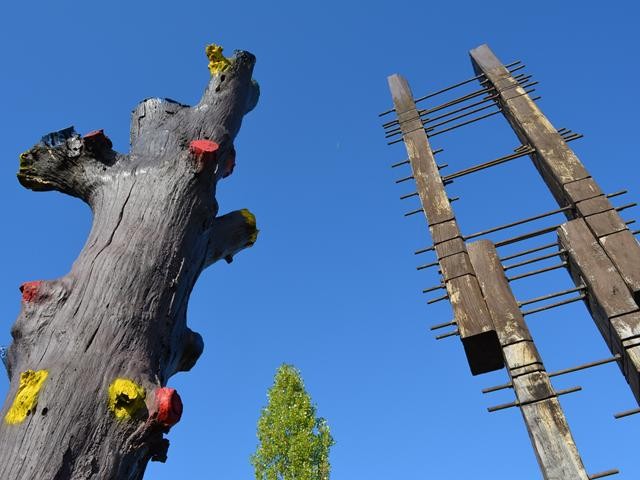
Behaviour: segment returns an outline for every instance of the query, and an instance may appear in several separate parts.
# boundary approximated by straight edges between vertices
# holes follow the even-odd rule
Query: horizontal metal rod
[[[433,251],[435,248],[436,247],[432,245],[432,246],[421,249],[414,252],[415,255],[425,253],[431,251]]]
[[[553,243],[546,244],[542,246],[523,251],[513,254],[500,258],[500,261],[503,262],[515,258],[547,249],[558,245],[558,242],[551,242]]]
[[[426,132],[429,133],[436,129],[436,128],[450,123],[454,121],[471,115],[488,109],[497,106],[494,104],[489,104],[484,106],[476,108],[452,117],[448,119],[429,126],[428,128],[425,128]]]
[[[496,248],[526,240],[548,233],[555,231],[562,224],[559,224],[548,227],[524,234],[513,237],[497,242],[494,244]]]
[[[558,129],[557,132],[557,133],[561,134],[566,131],[571,131],[569,130],[568,129],[563,127],[563,128]]]
[[[607,364],[618,360],[622,357],[617,353],[615,356],[600,360],[586,363],[573,367],[555,371],[548,373],[548,377],[552,378],[558,376],[590,368],[597,366]],[[491,393],[497,391],[512,388],[513,385],[512,382],[508,382],[508,383],[486,388],[482,390],[483,394]]]
[[[418,213],[423,212],[423,209],[421,208],[405,213],[404,216],[406,217],[411,216]]]
[[[628,410],[614,414],[614,418],[617,419],[623,418],[629,416],[640,413],[640,408],[633,408],[635,409]]]
[[[571,137],[564,138],[565,143],[571,142],[571,141],[579,139],[584,137],[584,135],[580,134],[576,134],[575,136],[571,136]]]
[[[430,263],[421,265],[415,268],[418,270],[421,270],[434,267],[439,265],[439,263],[438,261]]]
[[[636,220],[634,219],[628,221],[627,222],[626,220],[625,225],[628,225],[636,223]]]
[[[467,94],[460,97],[443,103],[434,107],[428,109],[424,109],[418,110],[418,113],[421,117],[430,113],[433,113],[458,104],[479,96],[483,94],[492,92],[496,88],[492,87],[484,87],[480,89]],[[386,129],[392,126],[400,124],[399,120],[395,119],[382,125],[383,128]]]
[[[450,86],[436,91],[427,95],[425,95],[414,100],[414,103],[418,103],[429,98],[431,98],[454,89],[462,86],[484,77],[484,73],[481,74]],[[378,117],[383,117],[397,110],[393,108],[378,114]],[[512,73],[521,70],[527,66],[523,64],[518,66],[512,70],[509,71]],[[515,66],[521,63],[519,59],[517,62],[513,62],[508,65],[504,65],[507,69],[511,66]],[[388,125],[384,124],[383,126]]]
[[[582,286],[575,288],[569,289],[538,297],[522,302],[518,302],[518,306],[520,307],[546,300],[560,296],[579,291],[586,289]]]
[[[531,276],[543,273],[567,266],[567,262],[563,261],[561,263],[547,267],[517,275],[512,277],[507,277],[507,281],[513,281]]]
[[[614,362],[621,358],[621,354],[617,354],[613,356],[604,359],[586,363],[573,367],[555,371],[548,374],[550,378],[590,368]]]
[[[446,288],[444,284],[440,284],[433,287],[430,287],[426,289],[422,290],[422,293],[427,293],[441,289],[445,289]]]
[[[475,166],[459,171],[443,177],[443,181],[447,181],[480,171],[515,159],[523,157],[535,152],[535,149],[531,147],[527,147],[527,149],[516,152]]]
[[[484,74],[481,74],[444,88],[426,95],[418,98],[413,101],[416,103],[428,99],[456,88],[467,84],[472,82],[485,76]],[[395,109],[390,109],[383,112],[378,115],[380,117],[384,116],[395,111]],[[517,61],[509,64],[505,66],[507,68],[521,64],[521,61]],[[512,73],[525,67],[524,63],[510,71]]]
[[[635,230],[631,232],[633,234],[631,235],[636,235],[640,233],[640,230]]]
[[[500,241],[494,243],[496,248],[508,245],[553,232],[563,224],[561,223],[547,227]],[[432,245],[415,251],[414,254],[416,255],[435,250],[435,246]],[[530,251],[522,252],[516,256],[522,255],[543,249],[543,247],[539,247]],[[544,248],[548,248],[553,245],[557,245],[557,242],[552,244],[543,246]],[[503,260],[516,257],[513,256],[509,257],[505,257]]]
[[[621,472],[617,469],[611,469],[609,470],[590,475],[588,476],[589,480],[593,480],[609,476],[615,475],[620,473]]]
[[[460,200],[460,197],[458,196],[454,197],[450,197],[448,198],[449,202],[453,203],[454,202]]]
[[[581,300],[583,300],[586,296],[586,294],[582,294],[578,296],[570,299],[569,299],[558,302],[534,309],[522,312],[522,315],[525,316],[554,308]]]
[[[489,413],[509,408],[518,406],[522,406],[533,403],[537,401],[546,400],[541,398],[540,400],[536,400],[525,402],[518,402],[518,401],[497,405],[493,407],[490,407],[487,409]],[[555,391],[555,397],[583,390],[582,387],[577,386],[572,388],[561,390]]]
[[[457,323],[454,319],[454,321],[451,321],[434,325],[430,327],[431,332],[432,331],[446,327],[451,326],[457,325]]]
[[[459,330],[454,330],[454,331],[439,335],[435,337],[436,340],[440,340],[445,338],[457,335],[461,335],[460,334]]]
[[[421,117],[450,107],[461,103],[486,93],[490,93],[496,89],[493,87],[483,87],[483,88],[472,92],[463,96],[428,109],[424,109],[417,111]]]
[[[563,249],[555,252],[530,259],[502,267],[505,271],[540,261],[560,255],[567,251]]]
[[[406,194],[401,196],[400,199],[401,200],[407,199],[416,196],[420,195],[419,194],[418,192],[411,192],[413,193]]]
[[[427,300],[427,304],[432,304],[440,301],[445,300],[449,298],[449,295],[447,294],[444,295],[440,297],[437,297],[428,301]]]
[[[490,117],[495,115],[501,113],[501,109],[496,110],[496,111],[468,120],[464,122],[459,123],[447,128],[428,134],[429,137],[433,137],[453,130],[476,122]]]
[[[412,175],[396,180],[395,183],[397,184],[410,180],[414,178],[413,175]]]
[[[475,233],[464,237],[465,240],[468,240],[506,229],[543,218],[567,211],[572,209],[574,206],[568,206],[553,210],[534,216],[530,217],[514,222],[502,225],[486,230]]]
[[[510,388],[513,386],[512,382],[508,382],[508,383],[503,384],[486,388],[482,390],[482,393],[485,394]]]
[[[410,160],[407,159],[407,160],[402,161],[391,165],[391,168],[396,168],[403,165],[408,164],[410,164]]]
[[[628,193],[628,190],[624,189],[626,190],[622,190],[605,195],[606,198],[613,198],[618,196],[623,195]]]
[[[396,168],[403,165],[408,164],[410,164],[410,160],[408,159],[402,161],[391,165],[391,168]],[[442,148],[434,150],[430,153],[435,156],[436,155],[439,153],[443,152],[445,150]]]
[[[481,105],[485,103],[494,101],[498,96],[497,94],[493,94],[493,95],[481,100],[447,112],[437,116],[433,117],[427,117],[423,119],[423,125],[426,125],[435,121],[455,114],[477,106]]]
[[[437,164],[437,168],[440,170],[448,167],[450,165],[446,163],[442,164]]]
[[[615,210],[619,212],[624,210],[630,208],[634,207],[638,205],[637,202],[631,202],[633,203],[626,204],[619,207],[616,207]]]

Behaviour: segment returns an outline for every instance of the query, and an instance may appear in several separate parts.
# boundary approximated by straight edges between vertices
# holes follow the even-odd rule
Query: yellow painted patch
[[[248,227],[252,229],[253,231],[249,237],[248,246],[252,246],[256,242],[259,231],[256,227],[256,216],[247,209],[242,209],[240,212],[244,218]]]
[[[131,380],[122,378],[118,378],[111,383],[108,392],[108,407],[113,412],[117,419],[122,420],[130,420],[139,410],[145,406],[145,389]]]
[[[20,374],[20,381],[17,393],[12,405],[5,417],[5,422],[12,425],[21,423],[33,412],[37,404],[39,393],[48,375],[48,370],[42,370],[36,371],[28,370]]]
[[[205,51],[209,61],[208,67],[210,72],[212,76],[217,75],[224,71],[231,65],[231,61],[222,55],[223,48],[219,45],[214,44],[206,45]]]

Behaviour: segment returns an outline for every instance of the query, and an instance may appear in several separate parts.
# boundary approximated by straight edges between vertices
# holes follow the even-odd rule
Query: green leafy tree
[[[268,391],[268,405],[262,410],[262,414],[258,422],[257,435],[260,442],[256,451],[250,458],[255,470],[255,480],[329,480],[330,470],[329,451],[334,442],[327,423],[324,419],[316,416],[316,409],[306,391],[299,371],[294,366],[283,364],[277,370],[272,388]]]

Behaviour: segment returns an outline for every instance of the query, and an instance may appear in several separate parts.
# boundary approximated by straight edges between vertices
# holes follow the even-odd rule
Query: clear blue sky
[[[434,2],[397,0],[382,2],[67,2],[9,2],[0,18],[2,111],[0,153],[0,216],[4,233],[0,237],[0,343],[6,343],[20,305],[18,285],[27,280],[64,276],[83,245],[90,226],[90,211],[82,202],[56,193],[36,194],[21,188],[15,177],[19,155],[47,132],[74,125],[81,133],[103,127],[120,151],[128,150],[129,113],[139,100],[151,96],[170,97],[186,103],[196,102],[208,80],[204,44],[219,41],[227,50],[244,49],[257,54],[256,77],[263,92],[258,107],[247,116],[237,141],[237,169],[219,185],[220,213],[248,206],[256,215],[262,233],[255,247],[240,254],[232,265],[217,264],[203,274],[190,299],[189,325],[205,337],[205,353],[191,373],[176,375],[169,384],[179,390],[185,405],[183,420],[171,431],[168,463],[150,465],[146,478],[162,480],[179,477],[236,480],[253,478],[249,457],[256,447],[255,425],[277,366],[284,361],[299,367],[320,414],[328,419],[337,443],[332,452],[333,480],[446,479],[528,480],[541,478],[519,411],[485,412],[488,406],[513,400],[511,391],[484,397],[479,390],[506,380],[505,371],[471,378],[458,339],[435,342],[427,326],[450,319],[450,308],[443,303],[428,307],[420,290],[435,283],[435,272],[416,272],[415,266],[432,257],[416,258],[411,252],[430,243],[423,218],[401,216],[418,205],[397,198],[411,188],[392,183],[403,173],[388,167],[406,156],[402,145],[386,147],[377,113],[390,107],[386,76],[398,72],[408,77],[416,96],[472,75],[467,50],[487,42],[504,62],[521,59],[539,82],[540,106],[554,124],[586,135],[572,146],[607,193],[627,187],[631,194],[615,200],[617,205],[639,199],[637,156],[638,3],[634,2]],[[557,389],[581,384],[585,390],[562,399],[576,442],[590,473],[620,467],[626,479],[640,478],[636,447],[640,416],[614,422],[613,413],[636,405],[615,364],[555,380]],[[463,198],[454,205],[465,234],[554,208],[554,202],[526,158],[455,183],[449,191]],[[608,352],[583,305],[576,304],[530,317],[529,323],[549,371],[608,356]],[[518,144],[504,121],[495,117],[477,128],[461,129],[433,143],[446,149],[439,159],[457,169],[507,153]],[[565,272],[557,272],[515,286],[518,298],[526,299],[571,285]],[[6,395],[7,381],[0,376],[0,397]]]

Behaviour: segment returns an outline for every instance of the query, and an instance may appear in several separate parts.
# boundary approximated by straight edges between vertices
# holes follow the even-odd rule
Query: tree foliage
[[[257,435],[260,443],[251,461],[255,469],[255,480],[328,480],[330,472],[329,451],[334,442],[326,420],[316,416],[316,409],[306,391],[299,371],[294,366],[283,364],[277,370],[273,385],[268,393],[268,405],[262,410],[262,414],[258,422]]]

